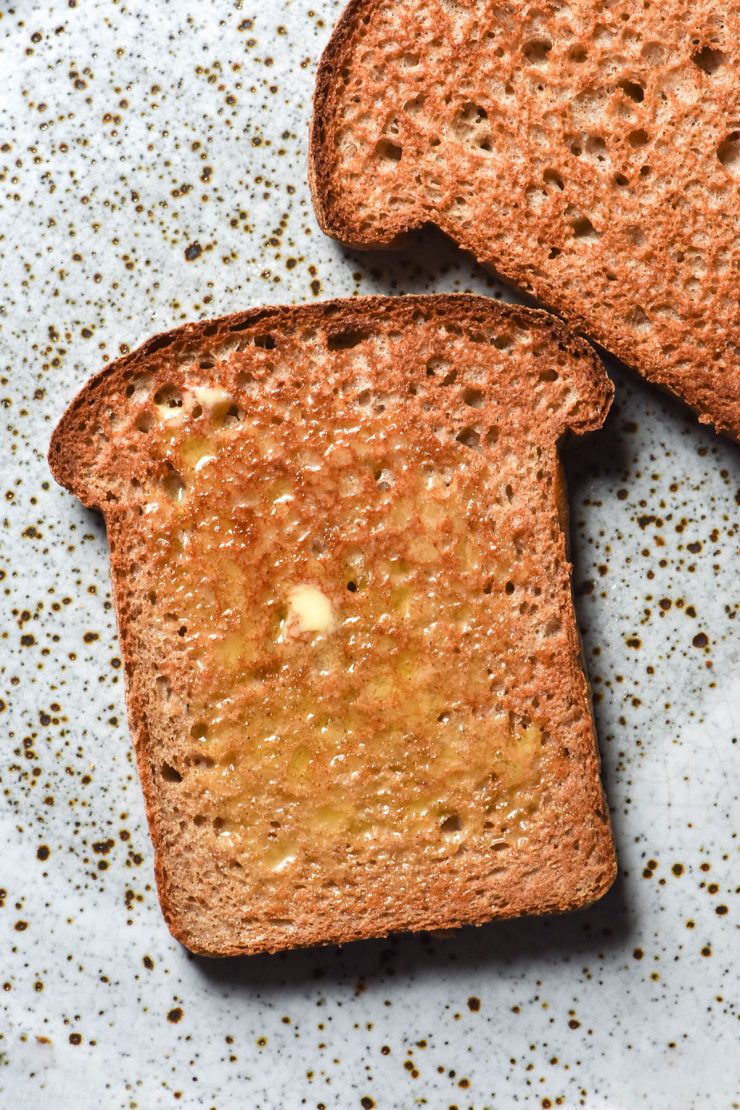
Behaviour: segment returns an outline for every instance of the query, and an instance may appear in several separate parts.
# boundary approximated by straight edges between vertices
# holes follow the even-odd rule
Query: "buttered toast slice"
[[[600,5],[582,0],[542,5],[494,0],[352,0],[337,26],[318,71],[312,134],[311,175],[317,216],[324,231],[346,243],[371,248],[395,245],[406,231],[430,222],[518,287],[528,291],[656,384],[674,392],[719,430],[740,437],[740,5],[666,0],[653,4],[619,0]]]
[[[570,591],[564,488],[557,447],[566,432],[585,433],[604,422],[612,387],[592,350],[549,315],[467,295],[341,301],[297,308],[269,308],[178,328],[105,368],[72,403],[53,435],[49,460],[56,479],[105,515],[126,677],[129,714],[154,847],[160,901],[173,934],[195,952],[229,955],[482,922],[499,916],[568,910],[603,895],[615,875],[615,859]]]

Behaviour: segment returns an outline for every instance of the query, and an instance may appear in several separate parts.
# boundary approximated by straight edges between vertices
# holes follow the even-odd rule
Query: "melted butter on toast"
[[[429,429],[403,422],[403,412],[339,411],[328,428],[309,414],[238,411],[224,389],[185,389],[176,418],[163,411],[155,447],[167,469],[163,496],[151,506],[156,538],[157,609],[171,620],[175,644],[188,656],[190,734],[186,788],[200,799],[197,823],[209,823],[230,854],[241,853],[267,880],[292,868],[316,869],[327,859],[418,850],[441,856],[463,850],[468,837],[488,834],[492,843],[526,843],[528,825],[539,803],[544,738],[540,726],[514,712],[506,691],[528,678],[517,650],[517,585],[528,571],[509,534],[500,534],[485,487],[496,478],[484,456],[441,441]]]

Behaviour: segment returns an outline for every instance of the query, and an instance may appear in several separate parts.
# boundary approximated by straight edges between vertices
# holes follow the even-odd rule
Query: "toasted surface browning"
[[[127,677],[130,714],[155,848],[160,895],[170,927],[193,950],[224,955],[382,934],[394,929],[443,927],[517,913],[566,909],[597,898],[613,879],[614,858],[572,608],[562,523],[563,495],[556,446],[566,430],[587,431],[604,419],[612,390],[592,352],[547,316],[468,296],[343,302],[303,309],[275,309],[178,329],[106,369],[72,404],[54,436],[49,458],[58,479],[105,512]]]
[[[517,0],[501,3],[490,0],[353,0],[339,22],[319,68],[312,133],[311,177],[317,214],[323,229],[344,242],[364,247],[393,246],[404,232],[430,221],[510,281],[541,299],[652,381],[674,392],[719,430],[740,436],[740,44],[740,5],[678,0],[646,5],[623,0],[597,6],[582,0],[539,7]]]

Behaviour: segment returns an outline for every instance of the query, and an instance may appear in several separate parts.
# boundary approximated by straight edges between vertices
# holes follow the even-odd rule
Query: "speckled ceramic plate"
[[[102,522],[52,483],[44,460],[50,431],[68,400],[103,362],[175,322],[259,304],[360,293],[468,289],[503,295],[484,274],[435,235],[418,238],[399,256],[354,255],[325,240],[315,226],[306,181],[306,140],[314,66],[339,10],[332,2],[80,0],[19,3],[0,7],[0,453],[3,497],[0,548],[1,899],[0,1106],[34,1108],[337,1108],[575,1106],[612,1110],[738,1107],[736,980],[736,741],[740,724],[740,650],[736,625],[739,451],[634,377],[614,371],[618,398],[605,430],[568,454],[577,599],[620,860],[619,880],[601,904],[577,915],[464,930],[448,939],[409,937],[275,957],[213,962],[191,957],[166,933],[153,886],[152,857],[130,748]]]

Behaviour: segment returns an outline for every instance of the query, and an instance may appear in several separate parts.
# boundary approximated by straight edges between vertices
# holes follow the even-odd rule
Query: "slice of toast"
[[[185,326],[154,339],[94,377],[68,409],[51,439],[50,466],[58,481],[105,514],[132,729],[154,847],[160,901],[173,934],[195,952],[226,955],[383,935],[393,930],[439,928],[580,907],[603,895],[615,875],[615,859],[571,597],[566,545],[566,503],[557,445],[566,432],[582,433],[601,426],[611,401],[612,387],[593,351],[550,315],[467,295],[338,301],[306,307],[270,308]]]
[[[597,6],[584,0],[535,6],[520,0],[396,0],[353,0],[342,17],[318,67],[309,171],[318,220],[325,232],[355,247],[392,247],[408,231],[430,222],[514,285],[534,295],[653,382],[677,394],[707,422],[736,438],[740,431],[740,6],[669,0],[651,4],[620,0]]]

